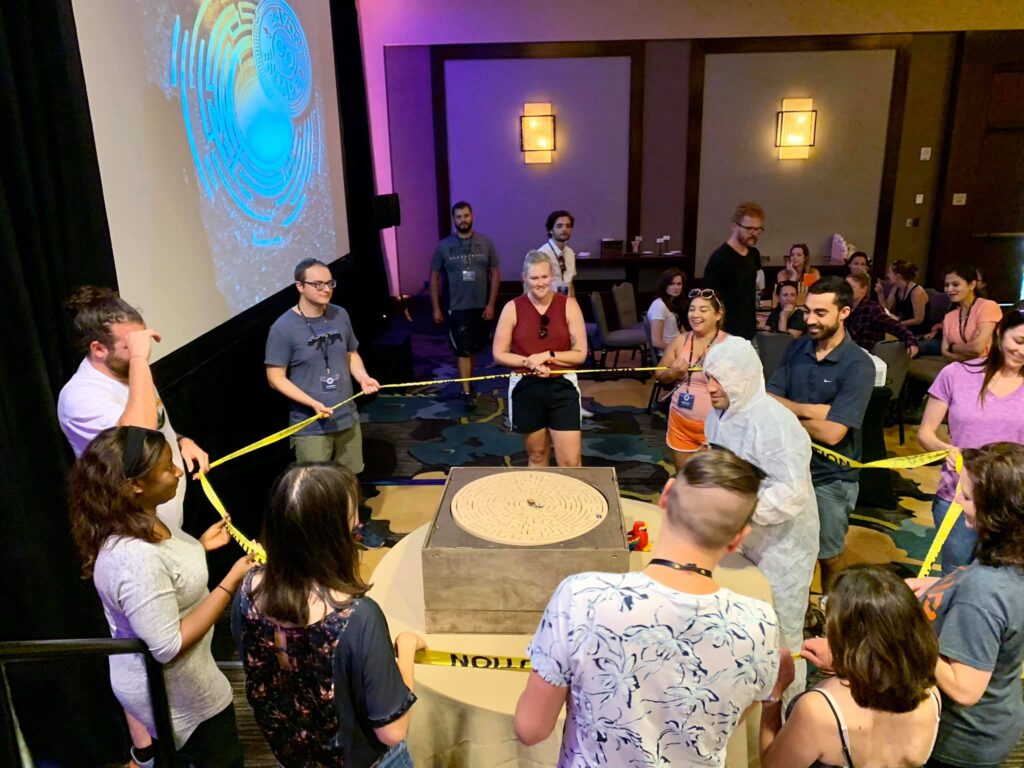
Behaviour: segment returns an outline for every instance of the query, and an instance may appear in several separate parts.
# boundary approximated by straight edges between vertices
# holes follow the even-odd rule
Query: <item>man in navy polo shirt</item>
[[[852,289],[841,277],[824,277],[809,288],[806,300],[806,320],[808,335],[794,340],[767,385],[768,392],[797,416],[814,442],[858,462],[862,456],[861,426],[874,384],[874,367],[869,357],[845,331],[844,322],[853,305]],[[858,470],[842,467],[816,452],[812,456],[811,467],[820,518],[819,559],[823,591],[827,591],[838,570],[838,562],[843,551],[851,513],[855,506],[859,488]]]

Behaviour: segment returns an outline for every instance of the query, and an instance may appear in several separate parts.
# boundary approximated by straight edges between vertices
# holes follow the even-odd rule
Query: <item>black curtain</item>
[[[0,213],[0,305],[4,312],[0,333],[0,635],[5,640],[109,635],[93,586],[79,578],[78,563],[68,531],[64,479],[71,454],[55,420],[56,393],[72,373],[80,355],[72,347],[61,304],[75,286],[86,283],[114,285],[115,274],[73,21],[68,0],[18,0],[0,5]],[[9,666],[8,670],[17,715],[33,754],[71,764],[94,764],[123,756],[121,715],[110,692],[105,662]]]
[[[117,285],[81,62],[70,0],[15,0],[0,4],[0,305],[4,312],[0,328],[0,640],[109,636],[93,584],[81,579],[67,524],[65,478],[72,456],[56,421],[56,396],[82,358],[73,346],[62,304],[74,289],[82,284]],[[192,436],[215,458],[285,425],[287,403],[266,386],[261,353],[269,323],[295,300],[289,288],[166,357],[154,366],[154,376],[178,432]],[[341,118],[351,252],[332,266],[341,284],[335,298],[349,309],[364,349],[371,347],[387,306],[387,282],[378,233],[373,224],[374,187],[362,60],[354,0],[330,0]],[[111,694],[105,661],[8,667],[16,713],[35,759],[52,759],[66,765],[94,765],[123,759],[127,743],[122,712]],[[241,528],[257,536],[267,485],[290,458],[287,443],[280,443],[210,475]],[[186,529],[199,532],[213,521],[212,512],[190,484],[186,502]],[[225,548],[210,564],[215,579],[238,554]],[[4,757],[8,731],[0,725],[0,763]]]

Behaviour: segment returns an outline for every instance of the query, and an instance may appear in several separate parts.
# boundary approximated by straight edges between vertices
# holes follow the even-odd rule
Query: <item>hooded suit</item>
[[[725,412],[713,408],[704,424],[707,442],[726,448],[759,468],[766,476],[762,483],[752,521],[752,531],[742,542],[741,551],[760,568],[769,583],[784,645],[793,651],[799,651],[803,638],[803,625],[818,551],[819,521],[816,499],[810,472],[811,448],[810,437],[795,415],[767,394],[760,359],[749,341],[733,336],[711,347],[704,362],[705,373],[717,380],[731,401]],[[806,666],[802,661],[797,663],[797,678],[788,691],[801,691],[805,688]]]

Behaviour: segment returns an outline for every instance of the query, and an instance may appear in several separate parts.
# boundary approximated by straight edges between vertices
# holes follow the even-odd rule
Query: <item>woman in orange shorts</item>
[[[668,369],[656,372],[656,379],[663,385],[676,385],[671,394],[666,443],[672,450],[675,467],[678,472],[694,453],[705,446],[704,421],[711,408],[711,404],[703,371],[691,371],[690,368],[701,368],[707,350],[727,336],[721,328],[726,310],[716,293],[710,289],[693,289],[689,294],[688,320],[692,330],[675,338],[667,348],[659,364]]]

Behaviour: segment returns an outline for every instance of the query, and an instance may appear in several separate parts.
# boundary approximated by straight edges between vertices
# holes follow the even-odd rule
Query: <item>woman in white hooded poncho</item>
[[[739,337],[729,337],[710,349],[703,364],[713,408],[706,420],[705,432],[708,443],[724,447],[758,467],[765,475],[751,523],[752,531],[743,541],[742,552],[757,565],[768,580],[779,621],[782,644],[794,652],[799,650],[803,639],[803,627],[818,550],[819,519],[810,470],[811,446],[809,435],[793,413],[766,394],[761,362],[750,342]],[[802,661],[797,664],[796,679],[786,692],[792,696],[805,688],[806,666]]]

